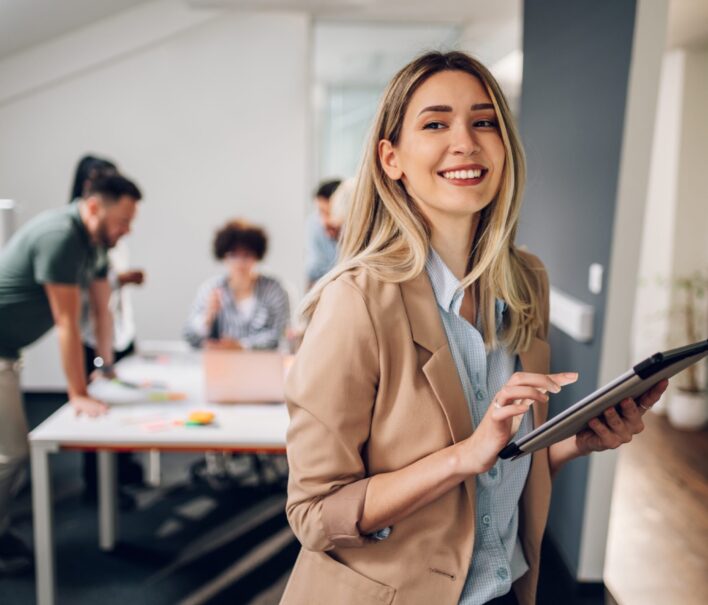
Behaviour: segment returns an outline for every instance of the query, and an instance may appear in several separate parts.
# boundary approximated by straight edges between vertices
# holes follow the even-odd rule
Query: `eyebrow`
[[[419,113],[418,116],[426,112],[452,112],[452,107],[448,105],[434,105],[423,108]],[[475,111],[487,109],[494,109],[493,103],[481,103],[479,104],[475,104],[471,106],[471,110]]]

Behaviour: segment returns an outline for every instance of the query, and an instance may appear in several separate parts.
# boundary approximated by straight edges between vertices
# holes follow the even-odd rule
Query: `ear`
[[[91,216],[95,216],[99,214],[102,206],[99,196],[94,194],[95,195],[90,195],[84,200],[86,208],[87,208]]]
[[[398,159],[396,150],[392,143],[389,140],[383,139],[378,142],[378,151],[379,161],[386,175],[393,180],[398,180],[402,178],[403,172],[398,163]]]

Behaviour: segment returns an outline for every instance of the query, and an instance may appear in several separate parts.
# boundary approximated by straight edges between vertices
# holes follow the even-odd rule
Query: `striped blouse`
[[[259,275],[254,286],[253,300],[239,303],[235,300],[226,275],[222,275],[209,279],[200,286],[184,329],[184,337],[193,347],[202,347],[204,339],[217,339],[226,338],[237,340],[245,349],[276,349],[290,320],[290,307],[287,293],[277,280],[268,276]],[[205,315],[210,295],[215,288],[221,292],[222,305],[211,328],[207,328]]]

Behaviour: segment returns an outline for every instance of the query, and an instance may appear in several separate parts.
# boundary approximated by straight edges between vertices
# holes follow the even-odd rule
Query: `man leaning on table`
[[[9,510],[13,487],[28,455],[27,430],[19,379],[20,351],[38,339],[53,326],[57,328],[60,352],[68,387],[69,400],[76,412],[96,416],[106,412],[106,405],[88,396],[80,328],[81,288],[88,288],[93,309],[98,351],[110,369],[112,362],[112,319],[108,304],[111,291],[107,279],[106,250],[129,232],[141,194],[136,185],[122,176],[112,175],[97,180],[90,185],[84,198],[70,206],[42,213],[20,228],[0,252],[0,572],[0,574],[20,573],[31,567],[31,551],[9,528]]]

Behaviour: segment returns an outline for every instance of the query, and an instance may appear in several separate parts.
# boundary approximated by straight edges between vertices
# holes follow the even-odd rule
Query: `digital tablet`
[[[601,415],[609,408],[617,405],[626,398],[637,398],[662,380],[669,378],[682,370],[699,361],[708,355],[708,339],[682,347],[653,355],[636,365],[630,370],[557,415],[519,440],[510,442],[498,455],[503,459],[514,459],[551,445],[576,434],[587,427],[588,421]]]

